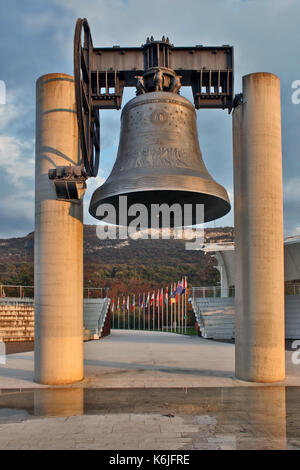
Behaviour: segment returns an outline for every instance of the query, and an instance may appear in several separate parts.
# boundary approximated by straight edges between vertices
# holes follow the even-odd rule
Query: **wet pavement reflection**
[[[63,433],[68,434],[68,446],[79,448],[116,448],[141,449],[145,448],[184,449],[300,449],[300,387],[263,386],[258,387],[198,388],[184,389],[180,388],[160,389],[153,388],[133,389],[99,389],[65,388],[21,390],[0,390],[0,448],[10,448],[14,445],[27,448],[45,448],[42,433],[45,420],[53,427],[53,437],[49,444],[50,448],[61,448],[61,442],[55,440],[55,435],[63,437]],[[26,432],[22,441],[14,442],[14,435],[8,435],[6,431],[13,422],[16,434],[20,424],[26,425]],[[71,436],[76,428],[76,439]],[[55,434],[55,425],[60,432]],[[39,429],[39,438],[34,441]],[[9,431],[14,433],[11,426]]]

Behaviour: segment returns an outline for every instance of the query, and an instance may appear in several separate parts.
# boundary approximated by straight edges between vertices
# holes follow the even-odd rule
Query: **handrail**
[[[192,298],[205,298],[228,297],[235,297],[235,287],[233,286],[227,288],[223,288],[220,286],[192,286]],[[285,295],[300,295],[300,284],[285,284]]]
[[[27,298],[34,298],[34,286],[14,285],[6,284],[2,284],[4,285],[0,285],[0,298],[20,298],[18,299]],[[107,287],[103,287],[99,288],[95,287],[84,287],[83,290],[83,298],[105,298],[108,296],[109,288]]]
[[[109,300],[106,296],[104,303],[101,313],[98,320],[98,332],[99,336],[101,335],[101,331],[103,326],[104,326],[105,321],[108,311],[110,303],[110,298]]]
[[[199,287],[195,286],[193,287],[192,288],[192,295],[193,299],[196,297],[200,298],[221,297],[234,297],[235,293],[235,289],[234,286],[229,287],[227,288],[223,288],[220,286],[207,286]]]

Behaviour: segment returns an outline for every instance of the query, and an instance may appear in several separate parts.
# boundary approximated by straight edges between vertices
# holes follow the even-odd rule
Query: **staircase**
[[[94,298],[89,299],[84,299],[84,321],[85,339],[99,339],[103,331],[105,322],[108,312],[110,303],[110,299],[106,298],[104,299]]]
[[[199,326],[201,334],[204,338],[219,339],[233,339],[235,336],[235,312],[234,297],[220,297],[198,298],[195,297],[192,302],[193,308],[197,322]],[[300,339],[300,295],[285,295],[285,339]]]
[[[235,336],[234,303],[234,297],[214,297],[210,298],[193,298],[193,308],[196,318],[196,320],[199,326],[201,334],[204,338],[217,339],[233,339]]]

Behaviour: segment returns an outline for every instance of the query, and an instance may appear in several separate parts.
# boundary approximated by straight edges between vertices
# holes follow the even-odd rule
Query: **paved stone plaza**
[[[24,391],[3,391],[0,395],[0,449],[109,449],[113,450],[136,449],[166,450],[223,449],[300,449],[300,418],[299,409],[300,387],[269,387],[179,388],[85,389],[81,388],[55,389],[28,389]]]
[[[92,341],[85,343],[85,380],[72,386],[117,388],[132,387],[202,387],[253,386],[258,384],[237,380],[234,376],[234,345],[230,343],[212,341],[195,336],[185,336],[176,334],[156,332],[119,330],[113,330],[111,335],[99,341]],[[42,387],[33,381],[33,352],[8,355],[6,365],[0,365],[0,388],[13,388]],[[300,365],[293,365],[291,358],[293,351],[286,351],[286,369],[287,375],[284,385],[300,385]]]
[[[127,331],[121,330],[102,340],[85,343],[85,380],[79,383],[63,387],[44,387],[33,382],[33,352],[8,355],[6,365],[0,365],[0,449],[150,449],[154,450],[215,449],[300,449],[300,365],[293,365],[291,361],[291,351],[286,351],[287,378],[284,384],[255,384],[234,379],[234,344],[215,342],[196,337],[182,336],[169,333]]]

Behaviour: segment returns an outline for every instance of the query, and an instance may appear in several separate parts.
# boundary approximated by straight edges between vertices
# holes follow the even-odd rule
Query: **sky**
[[[0,104],[0,238],[23,236],[34,230],[35,82],[43,74],[56,72],[73,74],[73,39],[75,24],[78,17],[86,17],[89,22],[95,47],[128,46],[140,46],[152,34],[156,40],[166,35],[175,46],[192,46],[198,44],[213,46],[228,44],[234,46],[235,82],[235,93],[241,92],[242,75],[257,72],[270,72],[278,75],[281,80],[283,155],[284,211],[285,236],[300,234],[300,131],[300,104],[292,104],[292,83],[300,78],[299,46],[300,42],[300,0],[171,0],[84,0],[0,0],[0,79],[6,85],[6,104]],[[197,110],[198,134],[204,161],[208,170],[216,181],[225,186],[233,203],[233,178],[231,117],[226,110]],[[84,223],[97,223],[88,213],[89,200],[94,190],[105,181],[115,161],[119,137],[120,123],[120,110],[101,112],[101,156],[99,177],[89,179],[85,200]],[[213,226],[233,225],[233,208],[229,214],[208,225]],[[125,89],[122,105],[135,96],[134,89]],[[190,99],[192,95],[189,89],[182,89],[182,95]]]

